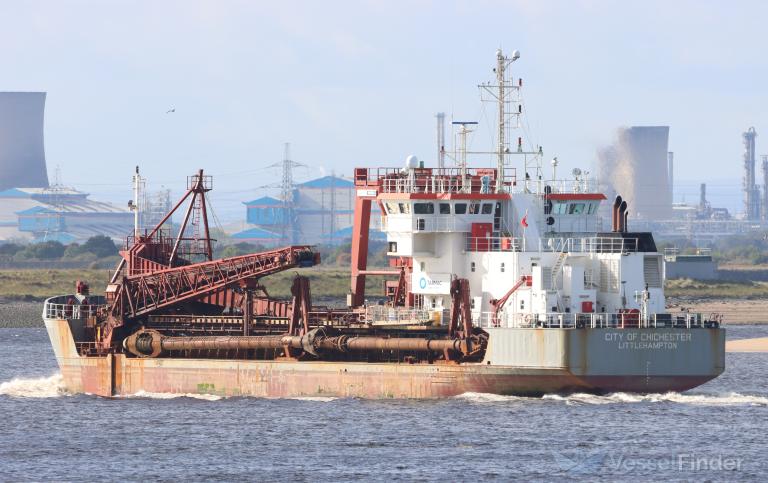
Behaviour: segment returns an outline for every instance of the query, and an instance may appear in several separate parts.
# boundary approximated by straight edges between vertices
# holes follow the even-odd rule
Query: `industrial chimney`
[[[48,179],[44,151],[44,109],[46,93],[42,92],[0,92],[0,191],[15,187],[34,188],[48,188]]]
[[[668,167],[668,179],[670,196],[670,200],[674,205],[674,153],[670,151],[667,153]]]
[[[763,222],[768,222],[768,155],[762,155],[762,172],[763,176],[762,211],[761,213]]]
[[[744,167],[744,178],[743,182],[745,209],[745,219],[752,221],[760,220],[760,208],[759,189],[755,182],[755,144],[756,132],[754,127],[750,127],[747,131],[743,133],[744,153],[743,157]]]

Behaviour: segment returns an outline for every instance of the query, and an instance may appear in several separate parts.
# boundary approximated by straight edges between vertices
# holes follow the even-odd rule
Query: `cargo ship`
[[[542,149],[511,135],[522,117],[521,80],[511,77],[511,65],[520,55],[496,52],[495,81],[478,86],[498,110],[494,149],[481,154],[467,150],[467,136],[475,127],[475,122],[454,122],[458,146],[450,154],[440,145],[435,166],[427,166],[411,155],[403,167],[354,169],[355,198],[349,294],[343,308],[313,305],[308,277],[296,275],[289,299],[272,298],[267,291],[270,274],[319,264],[320,256],[312,246],[293,246],[215,260],[208,222],[208,195],[213,182],[201,169],[188,179],[187,192],[155,228],[142,230],[137,220],[103,295],[92,295],[86,282],[77,282],[75,292],[46,299],[42,315],[68,391],[111,397],[144,392],[269,397],[438,398],[471,392],[534,396],[550,393],[665,392],[691,390],[724,372],[725,331],[720,316],[665,311],[663,260],[650,233],[629,231],[628,203],[619,196],[609,201],[587,174],[575,168],[567,178],[557,178],[557,159],[545,173]],[[368,269],[369,234],[373,209],[380,211],[389,264],[387,269]],[[367,302],[366,277],[385,277],[380,302]],[[598,211],[604,202],[611,215],[611,229],[603,229]],[[470,167],[469,159],[491,157],[490,167]],[[182,220],[172,232],[168,223],[175,212],[183,212]]]

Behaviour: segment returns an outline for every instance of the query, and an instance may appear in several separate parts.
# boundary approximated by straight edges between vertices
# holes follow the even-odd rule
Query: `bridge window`
[[[489,204],[487,203],[482,205],[482,214],[492,214],[493,210],[493,204]]]
[[[583,203],[573,203],[569,205],[568,213],[571,214],[581,214],[584,212],[585,204]]]
[[[467,207],[467,203],[456,203],[454,208],[455,210],[455,214],[462,214],[460,215],[466,214]]]
[[[588,206],[588,214],[592,214],[596,212],[597,208],[597,204],[595,203],[589,203]]]
[[[470,203],[469,212],[471,214],[479,214],[480,212],[480,203],[477,201],[473,201]]]
[[[451,207],[450,203],[440,203],[439,206],[439,211],[441,215],[449,215],[451,212],[450,205]]]
[[[555,203],[553,209],[553,213],[556,214],[561,215],[566,214],[567,203],[560,202],[556,202],[558,203]]]
[[[410,203],[398,203],[399,208],[399,212],[402,214],[410,214]]]
[[[394,203],[390,202],[386,202],[385,204],[386,210],[388,214],[394,214],[398,213],[397,205]]]
[[[434,214],[434,203],[414,203],[414,214]]]

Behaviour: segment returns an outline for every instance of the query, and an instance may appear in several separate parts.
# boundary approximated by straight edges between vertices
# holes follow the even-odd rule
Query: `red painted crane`
[[[495,326],[499,326],[499,314],[504,305],[514,292],[516,292],[519,288],[525,284],[530,285],[532,280],[530,276],[526,275],[522,275],[516,283],[512,287],[508,292],[499,299],[494,299],[490,300],[490,303],[494,309],[493,314],[493,322]]]
[[[299,266],[313,266],[317,261],[314,254],[309,246],[292,246],[283,248],[235,257],[127,276],[118,284],[110,309],[111,315],[115,317],[133,318],[161,310],[188,300],[200,298],[246,279],[254,279]]]
[[[151,232],[146,234],[134,233],[133,245],[121,252],[122,258],[106,290],[108,308],[103,320],[101,345],[105,350],[111,346],[113,330],[123,325],[126,321],[171,308],[184,302],[197,300],[249,280],[253,280],[291,268],[312,266],[319,263],[319,254],[314,253],[310,246],[293,246],[212,261],[212,240],[209,233],[205,194],[210,189],[210,179],[201,170],[190,178],[188,191],[182,198]],[[161,227],[188,198],[191,198],[175,240],[165,234]],[[193,263],[191,256],[204,257],[204,261]]]

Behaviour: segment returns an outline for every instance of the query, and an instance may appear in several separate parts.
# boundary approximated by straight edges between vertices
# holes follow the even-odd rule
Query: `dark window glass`
[[[585,207],[584,203],[574,203],[569,205],[569,208],[568,213],[571,214],[582,214],[584,211],[584,207]]]
[[[450,204],[451,203],[440,203],[439,206],[439,211],[441,215],[446,215],[451,213]]]
[[[467,207],[466,203],[456,203],[454,208],[455,210],[455,214],[466,214]]]
[[[492,214],[493,210],[493,205],[491,204],[483,204],[482,207],[482,214]]]
[[[434,214],[434,203],[414,203],[414,214]]]

